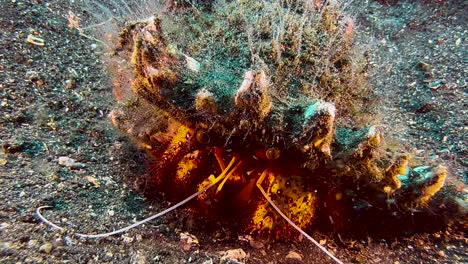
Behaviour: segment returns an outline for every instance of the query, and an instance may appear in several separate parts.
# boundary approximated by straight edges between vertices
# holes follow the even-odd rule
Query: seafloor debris
[[[44,46],[45,44],[45,40],[32,34],[29,34],[27,37],[26,42],[32,44],[39,46]]]
[[[73,169],[80,169],[85,167],[87,166],[83,163],[78,162],[75,160],[71,158],[62,156],[63,157],[59,157],[57,161],[59,165]]]

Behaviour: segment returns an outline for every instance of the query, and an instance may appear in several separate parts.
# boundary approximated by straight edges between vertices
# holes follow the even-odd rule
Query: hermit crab
[[[100,237],[119,233],[160,216],[195,198],[201,211],[224,213],[228,207],[242,223],[245,232],[290,236],[292,228],[298,230],[336,261],[340,262],[304,231],[317,223],[327,223],[337,229],[344,229],[363,214],[379,212],[381,218],[403,215],[415,208],[425,208],[436,193],[443,187],[447,174],[446,168],[438,165],[421,167],[415,166],[407,152],[386,146],[382,128],[371,119],[377,115],[372,92],[367,83],[367,60],[353,45],[353,22],[335,1],[247,1],[209,2],[201,7],[191,6],[158,14],[147,19],[127,24],[118,36],[108,61],[114,78],[114,93],[119,105],[108,115],[114,126],[129,136],[154,159],[146,177],[167,194],[167,198],[176,199],[192,194],[188,198],[167,210],[122,230],[100,235],[78,235],[84,237]],[[39,208],[38,213],[44,221],[57,228],[61,228],[43,218]]]

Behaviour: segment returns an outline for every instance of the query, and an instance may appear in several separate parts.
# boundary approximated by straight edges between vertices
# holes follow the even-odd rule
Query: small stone
[[[71,89],[75,88],[75,85],[76,83],[74,79],[69,79],[65,81],[65,84],[67,89]]]
[[[303,260],[301,255],[298,253],[294,251],[289,251],[289,252],[285,258],[289,263],[302,263]]]
[[[179,248],[180,248],[185,251],[191,250],[191,249],[199,246],[199,242],[198,240],[195,236],[188,233],[180,233],[180,237]]]
[[[264,243],[263,243],[252,238],[252,236],[248,235],[244,235],[246,236],[239,236],[239,240],[242,241],[248,242],[252,248],[259,249],[264,247]]]
[[[86,176],[85,179],[91,183],[96,187],[100,187],[100,185],[97,179],[91,176]]]
[[[415,81],[413,82],[408,84],[407,87],[408,88],[414,88],[417,84],[417,82]]]
[[[86,165],[83,163],[77,162],[77,161],[73,159],[68,157],[63,157],[63,156],[58,158],[58,164],[71,169],[80,169],[85,167]]]
[[[34,71],[27,71],[25,75],[25,76],[29,81],[34,83],[35,82],[39,80],[40,80],[40,76],[38,72]]]
[[[127,236],[123,235],[122,238],[124,243],[129,244],[134,241],[134,238],[130,236]]]
[[[10,226],[10,224],[6,222],[4,222],[0,224],[0,230],[5,229]]]
[[[239,261],[248,258],[248,256],[243,249],[239,248],[240,249],[233,249],[222,252],[221,262],[222,261]]]
[[[17,153],[23,151],[25,147],[24,146],[22,143],[3,143],[1,146],[3,151],[6,153],[10,153],[12,154]]]
[[[442,84],[442,82],[438,80],[437,81],[433,81],[427,84],[429,85],[427,85],[430,89],[434,90],[438,90],[437,89],[441,88]]]
[[[42,245],[39,249],[40,252],[47,253],[47,254],[51,252],[53,247],[51,243],[46,243]]]
[[[440,250],[436,253],[441,257],[446,257],[446,255],[444,251],[442,250]]]
[[[65,246],[66,245],[64,240],[61,238],[56,238],[52,244],[54,248],[61,248]]]
[[[1,249],[9,249],[13,247],[12,243],[8,242],[3,242],[5,243],[1,243],[0,246]]]
[[[133,257],[134,261],[131,263],[140,264],[146,264],[147,262],[146,258],[141,252],[137,252]]]
[[[255,240],[251,240],[250,242],[250,246],[251,246],[256,249],[260,249],[264,247],[264,244],[262,242]]]

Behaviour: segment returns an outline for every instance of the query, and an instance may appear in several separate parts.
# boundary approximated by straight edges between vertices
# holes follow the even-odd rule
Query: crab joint
[[[206,186],[210,185],[214,185],[218,183],[219,181],[223,180],[222,184],[220,186],[217,191],[218,192],[220,191],[223,185],[226,180],[225,178],[229,178],[232,174],[237,168],[240,164],[242,162],[238,162],[231,171],[231,168],[239,157],[240,156],[236,155],[231,160],[227,167],[222,171],[220,175],[215,178],[214,175],[211,175],[205,180],[200,184],[198,185],[198,189],[200,190]],[[202,199],[206,198],[206,194],[203,195],[198,198]]]
[[[242,162],[243,161],[239,161],[236,165],[227,175],[218,187],[216,192],[222,191],[221,190],[223,187],[226,181],[230,178],[233,173],[239,166]]]

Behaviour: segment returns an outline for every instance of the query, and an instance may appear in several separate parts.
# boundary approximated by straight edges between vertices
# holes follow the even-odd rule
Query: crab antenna
[[[330,252],[324,247],[321,245],[314,239],[294,223],[291,219],[287,217],[271,199],[264,190],[258,183],[257,186],[260,190],[263,195],[272,207],[293,227],[308,239],[312,242],[320,249],[324,252],[337,263],[342,264],[344,263],[338,259]]]
[[[65,229],[55,224],[48,220],[41,214],[41,210],[47,208],[54,208],[51,206],[41,206],[36,209],[36,214],[39,218],[42,221],[48,225],[52,227],[61,231],[62,231],[64,230]]]
[[[206,191],[215,185],[214,183],[207,186],[201,190],[193,194],[187,198],[171,207],[163,211],[149,217],[136,223],[118,230],[106,233],[98,234],[89,234],[73,233],[74,236],[85,238],[99,238],[106,237],[125,232],[130,229],[134,228],[141,225],[154,219],[162,216],[174,210],[188,202],[196,197],[200,194]],[[59,226],[46,219],[41,213],[41,210],[45,208],[50,208],[53,206],[41,206],[36,209],[36,213],[40,220],[48,225],[61,231],[65,231],[65,228]]]

